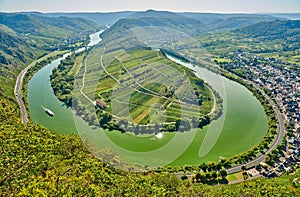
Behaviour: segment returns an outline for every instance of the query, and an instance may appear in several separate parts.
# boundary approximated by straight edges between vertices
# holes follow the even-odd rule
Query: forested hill
[[[27,59],[35,58],[37,54],[41,55],[45,49],[56,43],[61,39],[65,39],[75,34],[89,30],[94,30],[99,26],[93,22],[81,18],[53,17],[46,17],[35,14],[6,13],[0,13],[0,35],[1,39],[0,54],[0,65],[16,64],[21,62],[25,63]]]
[[[255,38],[261,41],[268,42],[275,42],[283,46],[283,50],[296,50],[300,48],[300,20],[276,20],[274,21],[262,22],[242,28],[234,31],[235,34],[245,37],[250,37]]]
[[[0,13],[0,93],[0,98],[10,96],[12,100],[13,92],[13,88],[18,72],[27,64],[40,57],[48,52],[59,48],[63,49],[73,43],[86,40],[86,36],[83,32],[90,31],[88,30],[94,31],[99,28],[97,24],[88,20],[79,18],[55,17],[47,17],[32,13],[23,14],[21,13]]]
[[[129,11],[125,11],[123,12],[119,12],[101,13],[86,13],[82,12],[74,13],[47,13],[42,15],[44,15],[52,17],[57,17],[61,16],[77,18],[82,18],[93,21],[94,22],[100,25],[111,25],[113,24],[120,19],[125,18],[134,13],[136,12]]]
[[[263,40],[289,39],[291,36],[295,40],[290,40],[293,41],[300,40],[300,20],[274,20],[276,21],[272,21],[262,22],[245,27],[234,31],[235,33],[239,33],[250,37],[257,38]]]
[[[0,38],[1,42],[0,51],[0,64],[12,64],[20,62],[25,62],[26,59],[25,56],[31,57],[35,57],[34,56],[35,51],[32,49],[37,48],[32,44],[31,44],[22,38],[22,36],[18,36],[18,34],[8,27],[0,24]]]
[[[64,38],[71,35],[71,34],[85,30],[98,28],[97,24],[91,21],[85,19],[79,18],[57,17],[47,17],[37,14],[8,13],[0,13],[0,23],[7,26],[19,34],[28,34],[36,36],[41,36],[55,38]]]
[[[35,43],[28,38],[21,36],[14,31],[8,27],[0,24],[0,41],[1,39],[0,48],[0,98],[9,97],[13,98],[13,87],[17,76],[17,72],[27,63],[44,54],[46,52]]]
[[[159,11],[150,10],[143,12],[138,12],[129,16],[128,18],[119,20],[106,31],[101,35],[104,37],[120,32],[125,31],[131,28],[138,27],[161,27],[173,29],[187,34],[192,36],[196,36],[205,33],[205,25],[201,21],[183,16],[179,14],[163,11]]]
[[[277,17],[266,14],[228,14],[206,13],[179,13],[182,15],[191,18],[196,19],[202,22],[206,25],[208,31],[227,31],[248,26],[254,24],[264,21],[273,21],[279,18]]]

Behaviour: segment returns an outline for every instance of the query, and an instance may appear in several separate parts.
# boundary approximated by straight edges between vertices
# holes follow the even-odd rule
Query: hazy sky
[[[112,11],[135,10],[141,10],[154,9],[158,10],[181,11],[204,12],[223,12],[221,13],[244,12],[250,13],[257,12],[300,12],[300,0],[0,0],[0,11],[3,12],[28,11],[53,12],[59,12],[63,11],[70,12],[105,12]]]

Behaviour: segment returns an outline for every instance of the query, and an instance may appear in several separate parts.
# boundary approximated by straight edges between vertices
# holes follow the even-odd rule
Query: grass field
[[[243,179],[243,175],[242,172],[237,172],[239,173],[230,174],[225,178],[229,181],[231,181]]]

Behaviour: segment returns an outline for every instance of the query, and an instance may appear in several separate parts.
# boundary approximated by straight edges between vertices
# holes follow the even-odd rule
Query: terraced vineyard
[[[137,125],[148,125],[143,127],[147,132],[156,131],[158,127],[160,131],[190,130],[190,128],[197,128],[203,126],[203,122],[209,123],[209,119],[208,115],[213,108],[213,94],[203,81],[195,76],[192,71],[173,62],[164,56],[161,52],[148,49],[120,50],[108,50],[104,47],[100,47],[92,50],[87,57],[79,75],[80,79],[84,80],[84,86],[81,92],[92,100],[100,100],[106,104],[105,109],[97,109],[97,115],[100,120],[100,125],[106,128],[137,131]],[[88,109],[93,110],[92,107],[85,107]]]

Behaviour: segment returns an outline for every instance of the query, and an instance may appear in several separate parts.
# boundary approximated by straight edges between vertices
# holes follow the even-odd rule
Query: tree
[[[214,169],[211,173],[211,177],[214,179],[217,179],[217,173]]]
[[[136,135],[140,133],[140,127],[141,126],[137,125],[136,124],[134,132]]]
[[[214,162],[209,162],[207,163],[208,169],[207,170],[209,171],[216,170],[216,166]]]
[[[201,168],[205,173],[208,167],[206,163],[203,163],[199,165],[200,170]]]
[[[221,169],[220,172],[220,174],[223,180],[227,175],[227,171],[223,169]]]
[[[246,169],[248,168],[244,165],[240,168],[244,171],[248,170]]]
[[[182,177],[181,175],[181,180],[187,180],[189,178],[185,175],[183,175]]]
[[[222,163],[218,162],[217,164],[216,162],[216,170],[220,171],[219,170],[222,168]]]
[[[206,179],[209,180],[211,179],[211,173],[210,172],[206,172],[205,175],[206,175]]]
[[[193,124],[191,124],[192,128],[197,128],[199,124],[198,119],[196,117],[192,117],[191,123]]]
[[[111,121],[112,117],[109,113],[102,113],[100,117],[100,121],[99,122],[100,126],[104,126],[106,124]]]
[[[90,118],[90,120],[89,124],[93,125],[94,124],[96,123],[96,119],[97,119],[95,115],[96,114],[92,114]]]
[[[198,172],[195,177],[197,182],[201,182],[204,183],[206,182],[206,174],[202,171],[200,172]]]
[[[176,120],[175,124],[175,128],[177,132],[178,131],[180,126],[181,121],[180,120]]]

